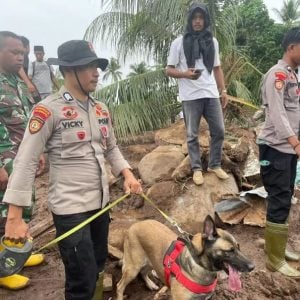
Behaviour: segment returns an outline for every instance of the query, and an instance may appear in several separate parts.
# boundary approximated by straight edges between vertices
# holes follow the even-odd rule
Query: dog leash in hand
[[[130,195],[131,194],[126,194],[124,195],[113,202],[86,220],[79,224],[74,227],[68,231],[56,238],[40,248],[36,251],[33,253],[37,253],[44,249],[49,247],[53,245],[71,235],[88,224],[92,221],[106,212]]]
[[[176,221],[175,221],[160,209],[152,200],[143,193],[140,195],[156,209],[158,210],[165,219],[171,223],[171,225],[175,227],[178,231],[181,234],[185,237],[188,237],[192,235],[182,229],[178,224]]]

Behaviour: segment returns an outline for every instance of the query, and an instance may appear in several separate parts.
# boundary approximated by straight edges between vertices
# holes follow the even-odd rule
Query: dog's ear
[[[207,239],[208,240],[212,240],[216,238],[217,237],[217,233],[215,224],[213,218],[209,215],[207,215],[204,222],[203,231],[203,238]]]

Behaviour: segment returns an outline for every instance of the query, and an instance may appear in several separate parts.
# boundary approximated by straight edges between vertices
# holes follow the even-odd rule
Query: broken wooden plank
[[[54,226],[53,220],[51,219],[46,219],[41,222],[38,223],[31,228],[30,231],[32,237],[35,238],[39,236],[49,229]]]

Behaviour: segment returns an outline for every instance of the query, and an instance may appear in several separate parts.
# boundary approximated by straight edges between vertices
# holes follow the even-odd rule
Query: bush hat
[[[95,61],[99,62],[98,63],[98,67],[103,71],[105,70],[108,64],[108,60],[106,59],[97,57],[97,56],[93,48],[92,44],[84,40],[70,40],[60,45],[57,50],[58,58],[49,58],[47,63],[51,65],[56,65],[68,67],[83,66]]]

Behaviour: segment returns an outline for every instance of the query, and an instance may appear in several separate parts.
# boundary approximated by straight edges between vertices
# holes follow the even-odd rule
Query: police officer
[[[300,259],[293,253],[287,253],[286,248],[288,237],[288,226],[287,221],[291,206],[291,199],[293,195],[297,160],[300,156],[299,125],[300,127],[300,105],[299,101],[300,89],[295,69],[300,63],[300,27],[291,29],[287,32],[283,40],[284,54],[282,60],[279,60],[277,64],[270,69],[264,77],[262,87],[262,100],[265,107],[266,119],[265,124],[258,138],[262,181],[268,194],[267,219],[265,234],[267,259],[266,264],[267,268],[273,271],[277,271],[291,278],[300,278],[300,272],[289,265],[286,261],[287,258],[294,260]]]
[[[23,67],[24,48],[20,37],[13,33],[8,31],[1,31],[0,34],[0,238],[4,233],[4,226],[7,214],[7,205],[2,202],[3,196],[7,185],[8,177],[11,173],[14,160],[22,140],[31,109],[31,97],[26,86],[22,80],[17,76],[19,71]],[[29,280],[26,276],[15,275],[0,278],[0,286],[10,289],[20,289],[28,285]],[[39,264],[44,260],[43,255],[32,255],[25,265],[30,266]],[[23,217],[27,223],[31,218],[32,199],[29,199],[28,205],[23,214]],[[0,252],[4,249],[0,243]]]
[[[112,172],[116,177],[121,173],[124,177],[124,191],[138,194],[142,192],[141,186],[132,173],[129,165],[122,155],[117,145],[109,112],[104,104],[91,97],[89,93],[96,89],[99,77],[98,68],[104,71],[109,61],[97,57],[90,43],[82,40],[72,40],[62,44],[58,49],[58,59],[50,59],[50,63],[59,65],[65,80],[65,84],[58,93],[52,95],[40,102],[33,110],[15,164],[4,199],[9,205],[9,216],[6,226],[5,238],[14,239],[24,238],[30,236],[27,225],[21,219],[22,208],[30,205],[31,191],[34,180],[34,171],[38,162],[38,157],[45,147],[48,153],[50,168],[50,178],[48,200],[58,236],[64,233],[93,215],[106,206],[109,200],[109,192],[108,179],[105,168],[105,159],[112,166]],[[92,298],[99,272],[103,272],[105,260],[107,255],[109,215],[106,213],[59,243],[59,247],[66,273],[65,296],[66,300],[75,299],[88,300]]]

